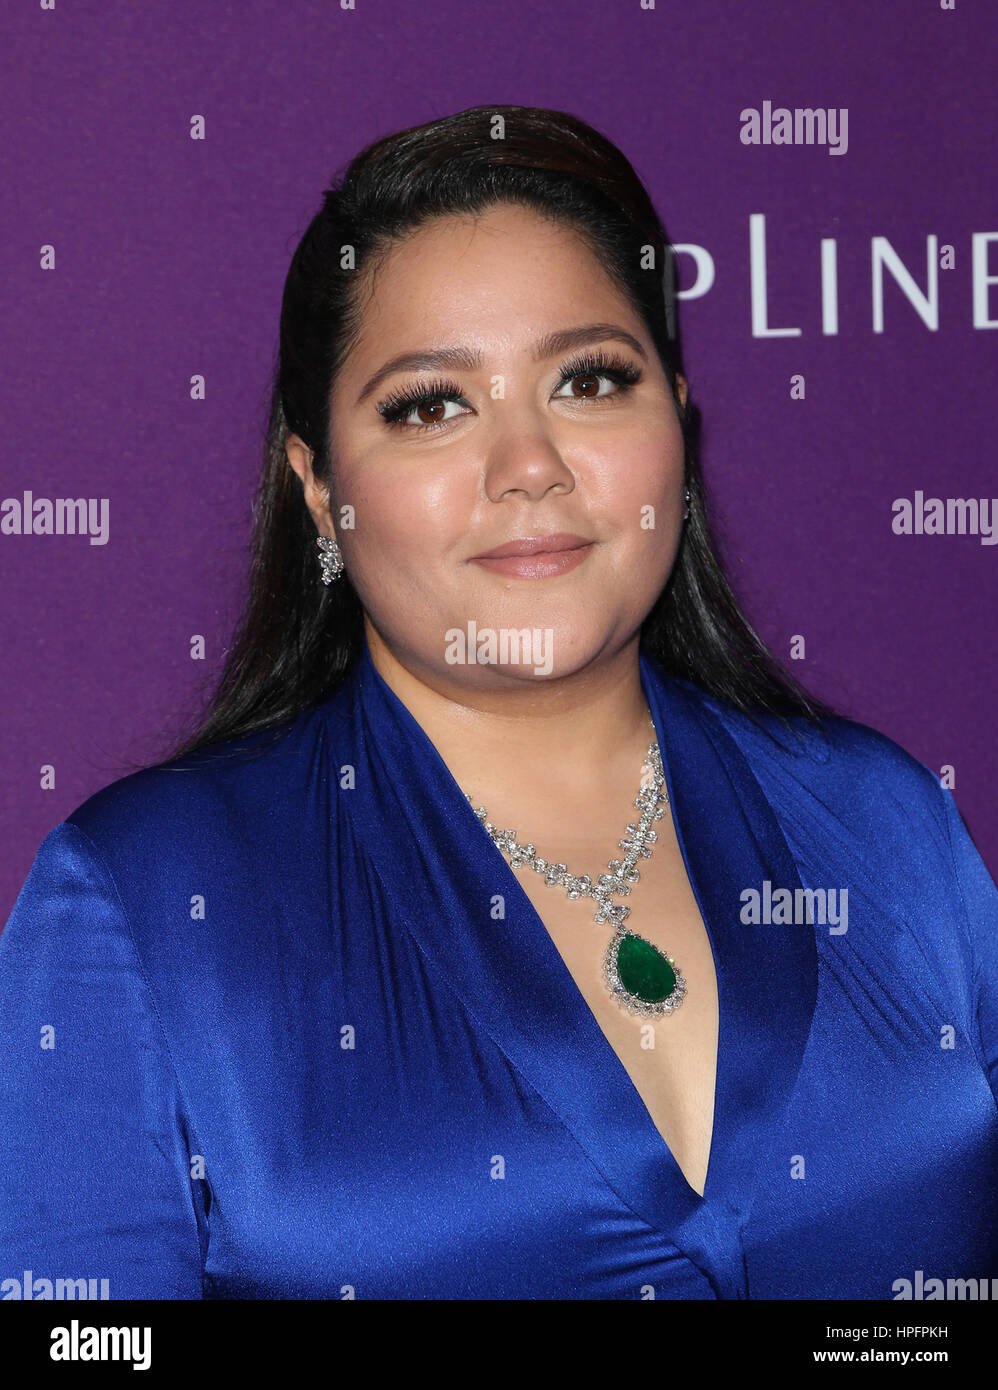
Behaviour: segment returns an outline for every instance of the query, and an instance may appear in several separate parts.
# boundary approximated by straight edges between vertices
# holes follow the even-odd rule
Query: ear
[[[302,482],[306,504],[320,534],[334,538],[335,534],[329,508],[330,499],[327,488],[317,480],[313,471],[313,453],[299,436],[293,433],[288,436],[285,447],[288,462]]]
[[[688,389],[688,385],[686,380],[682,374],[676,373],[676,390],[682,409],[685,410],[687,401]]]

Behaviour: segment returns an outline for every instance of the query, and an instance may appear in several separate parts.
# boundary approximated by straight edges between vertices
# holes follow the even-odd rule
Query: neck
[[[424,730],[459,785],[488,806],[488,797],[507,802],[515,789],[530,789],[538,798],[593,797],[607,783],[635,784],[647,750],[655,737],[640,679],[637,634],[617,651],[599,657],[571,675],[542,681],[503,675],[502,684],[474,685],[422,667],[408,652],[400,656],[391,651],[370,623],[366,623],[368,646],[374,668]]]

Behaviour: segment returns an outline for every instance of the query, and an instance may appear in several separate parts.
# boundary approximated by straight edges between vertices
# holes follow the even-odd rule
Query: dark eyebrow
[[[395,372],[407,370],[462,369],[469,371],[480,369],[482,362],[480,352],[458,347],[416,351],[402,354],[391,359],[368,379],[357,399],[358,406],[371,394],[382,380]],[[625,343],[643,359],[647,360],[647,355],[638,340],[630,333],[615,324],[595,323],[549,333],[537,341],[532,352],[532,359],[537,363],[585,344],[613,339]]]

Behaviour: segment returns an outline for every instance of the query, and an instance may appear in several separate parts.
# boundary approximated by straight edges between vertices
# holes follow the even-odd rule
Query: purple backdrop
[[[673,242],[708,252],[715,282],[681,308],[688,375],[704,416],[704,462],[731,574],[753,622],[795,673],[843,712],[883,730],[936,770],[955,768],[954,794],[993,873],[998,873],[995,602],[998,549],[982,534],[894,534],[892,503],[906,497],[985,499],[991,509],[998,331],[998,222],[995,83],[998,13],[994,0],[837,0],[835,6],[796,0],[521,3],[482,8],[439,0],[359,0],[351,11],[324,0],[68,4],[30,5],[5,10],[3,266],[6,295],[2,393],[7,440],[0,497],[107,499],[107,544],[83,535],[0,534],[3,593],[2,859],[0,922],[4,922],[42,837],[90,793],[160,752],[219,669],[238,609],[283,279],[293,249],[332,174],[365,143],[381,134],[477,104],[519,103],[568,109],[619,143],[649,186]],[[785,107],[847,111],[848,144],[745,144],[743,110]],[[760,336],[761,275],[753,324],[750,219],[765,217],[768,327],[801,329],[796,336]],[[836,242],[838,333],[822,331],[822,242]],[[874,331],[874,255],[883,259],[883,332]],[[692,253],[681,254],[683,286],[703,287]],[[205,635],[206,660],[190,659],[191,635]],[[192,376],[206,378],[205,400],[190,399]],[[805,660],[789,660],[794,636],[805,638]],[[791,377],[804,376],[804,399],[791,398]],[[205,118],[204,140],[190,138],[194,117]]]

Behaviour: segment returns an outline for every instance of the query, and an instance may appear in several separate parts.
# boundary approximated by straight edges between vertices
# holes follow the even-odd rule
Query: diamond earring
[[[685,507],[683,515],[684,522],[689,517],[691,496],[689,488],[684,489],[684,497]]]
[[[320,552],[321,582],[327,586],[345,570],[341,552],[336,541],[328,537],[321,535],[317,537],[317,542]]]

